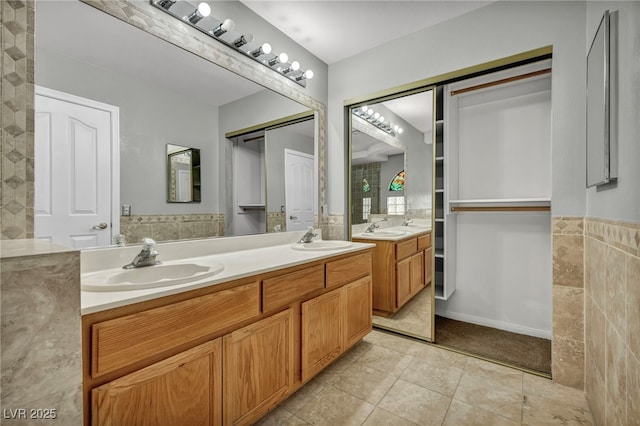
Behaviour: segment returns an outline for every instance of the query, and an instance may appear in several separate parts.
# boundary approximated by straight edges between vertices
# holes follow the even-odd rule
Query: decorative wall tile
[[[584,323],[583,318],[584,306],[583,308],[584,294],[583,289],[553,285],[553,327],[552,336],[579,341],[583,341],[584,337]]]
[[[2,218],[2,226],[0,232],[0,239],[33,238],[33,136],[34,129],[33,114],[33,98],[34,88],[33,71],[34,39],[33,35],[34,25],[33,0],[0,1],[0,14],[2,18],[0,65],[1,78],[0,103],[2,109],[0,158],[2,166],[0,174],[0,183],[2,194],[0,204],[0,211]]]
[[[278,225],[281,233],[286,231],[286,213],[278,211],[274,212],[267,212],[267,232],[277,232],[273,230]]]
[[[552,346],[552,376],[554,381],[564,385],[580,389],[584,389],[584,344],[579,341],[557,337],[554,336]]]
[[[583,235],[584,231],[584,218],[580,217],[555,217],[553,220],[553,227],[552,234],[577,235]]]
[[[121,216],[120,221],[120,233],[125,235],[125,242],[131,244],[140,242],[142,238],[148,237],[152,238],[158,242],[163,241],[170,241],[186,239],[202,238],[206,238],[218,236],[224,236],[224,214],[176,214],[174,215],[143,215]]]
[[[583,235],[575,235],[553,234],[553,285],[559,285],[583,288],[584,284],[584,277],[583,270],[584,266],[583,251]]]
[[[587,367],[585,371],[586,395],[594,417],[595,424],[640,424],[640,405],[638,399],[640,379],[638,375],[638,355],[640,351],[640,342],[637,337],[640,333],[640,261],[636,236],[640,228],[640,224],[588,218],[585,222],[585,287]]]

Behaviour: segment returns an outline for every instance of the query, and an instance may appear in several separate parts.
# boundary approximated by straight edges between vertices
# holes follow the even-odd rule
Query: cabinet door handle
[[[288,218],[291,220],[297,220],[297,216],[294,216],[292,215]]]
[[[92,229],[97,230],[103,230],[107,228],[108,226],[108,224],[103,222],[93,226]]]

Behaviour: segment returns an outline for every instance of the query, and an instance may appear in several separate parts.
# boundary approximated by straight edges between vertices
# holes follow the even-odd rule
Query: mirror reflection
[[[112,235],[124,233],[127,243],[135,243],[145,236],[161,241],[266,232],[267,226],[236,231],[238,205],[233,203],[235,176],[229,165],[233,157],[233,142],[224,136],[228,133],[309,111],[307,107],[243,78],[191,53],[83,3],[76,1],[51,1],[39,3],[36,9],[37,28],[35,81],[38,87],[54,90],[86,103],[90,109],[109,109],[104,139],[115,146],[82,163],[107,168],[99,173],[90,172],[102,179],[85,186],[96,192],[80,191],[93,199],[105,199],[97,206],[83,204],[82,209],[92,222],[71,234],[84,237],[59,236],[58,244],[79,248],[109,244]],[[167,197],[167,144],[199,150],[201,167],[200,178],[200,202],[187,201],[187,196]],[[35,224],[37,238],[50,238],[46,226],[53,227],[71,218],[46,217],[50,224],[44,225],[48,198],[64,192],[65,188],[37,189]],[[100,126],[88,119],[71,116],[79,130],[74,136],[85,135],[89,145],[93,134],[103,135]],[[48,154],[42,142],[44,133],[36,123],[36,156],[41,159]],[[36,188],[45,188],[39,184],[50,171],[36,170]],[[313,183],[314,202],[313,213],[317,212],[317,178]],[[93,230],[93,223],[113,223],[108,229]],[[315,135],[312,131],[309,151],[315,152]],[[43,117],[50,112],[36,109],[36,117]],[[265,199],[277,200],[279,196],[265,193]],[[236,3],[223,4],[225,8],[240,7]],[[252,183],[258,186],[265,185],[265,179]],[[192,174],[192,192],[197,181]],[[45,160],[35,164],[52,164]],[[66,182],[68,188],[76,184]]]
[[[167,144],[167,177],[168,191],[167,202],[201,202],[200,156],[200,151],[199,149]]]
[[[373,289],[374,325],[430,341],[433,335],[432,251],[431,234],[433,99],[431,89],[426,91],[353,108],[351,120],[351,157],[350,220],[352,240],[377,244],[373,254]]]

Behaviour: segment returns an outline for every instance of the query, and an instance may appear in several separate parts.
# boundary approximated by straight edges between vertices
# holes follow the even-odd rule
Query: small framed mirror
[[[605,11],[595,35],[587,56],[587,123],[586,164],[587,168],[586,179],[586,186],[590,187],[614,182],[617,177],[617,66],[617,12]]]
[[[168,191],[167,202],[174,203],[180,203],[201,202],[201,196],[200,149],[168,144],[167,145],[167,187]]]

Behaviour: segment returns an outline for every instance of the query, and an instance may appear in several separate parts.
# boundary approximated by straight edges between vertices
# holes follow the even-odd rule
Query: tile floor
[[[374,330],[352,349],[258,422],[259,426],[278,425],[327,425],[336,426],[359,425],[400,426],[408,425],[485,426],[520,425],[592,425],[592,419],[583,392],[556,384],[549,380],[498,365],[390,334]]]
[[[387,318],[375,315],[373,317],[373,324],[402,331],[410,334],[427,339],[431,339],[431,326],[430,322],[432,317],[431,312],[431,284],[429,284],[404,306],[394,314]]]

